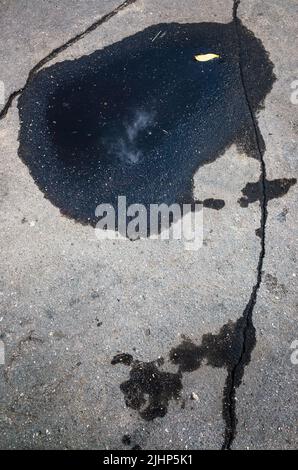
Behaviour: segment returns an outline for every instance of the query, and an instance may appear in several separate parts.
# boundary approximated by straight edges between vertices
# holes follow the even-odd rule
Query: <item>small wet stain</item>
[[[125,434],[122,438],[122,443],[127,446],[131,445],[131,436],[129,434]]]
[[[129,380],[121,383],[120,388],[124,395],[126,406],[138,411],[141,417],[146,421],[150,421],[156,418],[160,418],[165,416],[167,412],[170,400],[179,400],[182,388],[181,375],[177,373],[164,372],[160,367],[164,364],[161,358],[155,361],[149,362],[133,361]]]
[[[138,411],[142,418],[149,421],[166,415],[170,400],[179,400],[185,406],[181,396],[183,374],[198,370],[203,364],[216,368],[224,368],[230,373],[241,358],[243,343],[243,335],[245,319],[242,317],[235,322],[230,321],[222,327],[218,334],[209,333],[202,336],[201,342],[197,344],[185,336],[182,343],[170,350],[168,360],[179,368],[176,373],[165,372],[161,367],[165,365],[165,361],[161,359],[150,362],[141,362],[133,359],[130,363],[131,367],[129,380],[122,383],[120,388],[124,395],[126,406]],[[244,365],[250,361],[250,354],[255,344],[255,329],[251,324],[247,330],[247,348]],[[241,383],[242,377],[241,370],[235,379],[236,388]],[[226,414],[226,402],[224,399],[223,414]],[[116,364],[123,361],[115,361],[115,357],[111,364]]]
[[[287,194],[291,187],[297,183],[297,179],[295,178],[288,179],[285,178],[281,179],[276,179],[270,181],[266,180],[266,193],[268,201],[277,198],[279,198]],[[247,183],[245,187],[241,191],[243,195],[238,201],[241,207],[246,207],[250,204],[260,200],[262,193],[262,186],[260,180],[259,182]]]
[[[133,361],[133,357],[131,354],[125,353],[121,353],[114,356],[114,357],[111,362],[112,365],[115,365],[121,363],[127,365],[131,365],[131,364]]]
[[[109,203],[117,210],[117,199],[120,194],[126,196],[128,205],[136,202],[147,206],[151,204],[193,203],[193,174],[203,165],[221,156],[226,148],[234,143],[244,149],[249,156],[259,158],[239,72],[239,53],[234,24],[205,23],[199,24],[181,24],[173,23],[153,26],[110,46],[78,59],[61,62],[42,70],[35,75],[20,97],[18,104],[21,124],[19,136],[19,156],[28,167],[36,183],[45,196],[65,215],[83,223],[96,224],[95,208],[101,203]],[[274,82],[273,67],[261,42],[240,23],[241,39],[246,52],[242,59],[247,89],[250,95],[253,111],[258,111]],[[211,51],[219,55],[219,59],[201,63],[194,60],[195,54],[206,54]],[[223,207],[225,201],[210,199],[204,201],[204,206],[217,210]]]
[[[205,199],[203,202],[203,206],[211,209],[218,210],[222,209],[225,205],[225,201],[221,199],[208,198],[210,199]]]

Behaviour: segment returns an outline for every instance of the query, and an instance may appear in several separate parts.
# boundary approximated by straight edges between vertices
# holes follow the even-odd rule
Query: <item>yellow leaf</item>
[[[207,54],[203,54],[197,55],[196,54],[195,59],[200,62],[204,62],[212,60],[221,57],[217,54],[209,53]]]

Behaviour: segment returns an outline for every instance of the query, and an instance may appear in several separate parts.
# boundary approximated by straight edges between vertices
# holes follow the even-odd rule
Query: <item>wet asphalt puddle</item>
[[[252,128],[239,73],[239,53],[233,24],[204,23],[200,24],[158,24],[88,56],[75,60],[58,63],[37,73],[19,99],[21,125],[19,137],[19,154],[41,191],[62,213],[83,223],[96,224],[95,210],[98,204],[109,203],[117,209],[117,197],[125,194],[128,205],[138,203],[147,206],[151,203],[193,203],[193,176],[200,166],[213,161],[221,155],[227,147],[234,143],[243,148],[250,157],[258,158]],[[254,111],[260,108],[274,81],[273,67],[260,41],[242,26],[241,32],[246,48],[244,67],[247,84]],[[225,205],[224,200],[208,198],[203,202],[205,206],[219,210]],[[205,63],[194,60],[196,54],[216,53],[220,57]]]

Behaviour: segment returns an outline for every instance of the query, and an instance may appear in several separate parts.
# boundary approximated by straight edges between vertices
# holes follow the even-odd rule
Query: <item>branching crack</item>
[[[233,9],[233,19],[238,46],[239,60],[239,69],[241,81],[254,132],[256,145],[260,161],[260,177],[262,192],[260,198],[261,220],[260,236],[261,238],[261,246],[257,268],[257,276],[256,283],[253,287],[249,301],[243,312],[242,343],[241,353],[237,362],[234,366],[228,373],[224,395],[224,408],[223,412],[226,426],[224,442],[222,448],[225,450],[230,450],[236,434],[237,423],[236,410],[236,390],[241,383],[245,367],[249,362],[251,353],[255,345],[255,330],[253,322],[253,312],[256,302],[258,293],[262,280],[262,273],[265,254],[265,247],[266,225],[268,212],[267,211],[266,176],[266,165],[264,159],[264,155],[265,149],[263,139],[259,129],[258,123],[251,104],[244,76],[243,63],[242,57],[243,51],[241,39],[240,21],[237,14],[239,5],[241,0],[234,0]]]
[[[87,29],[68,40],[67,42],[58,47],[54,49],[45,57],[38,62],[30,71],[26,82],[24,86],[18,90],[11,93],[6,102],[3,108],[0,113],[0,121],[5,117],[13,102],[15,98],[22,94],[22,93],[29,83],[35,74],[45,65],[71,46],[73,45],[90,33],[97,29],[100,26],[108,21],[126,7],[136,2],[138,0],[126,0],[113,10],[100,18],[89,26]]]

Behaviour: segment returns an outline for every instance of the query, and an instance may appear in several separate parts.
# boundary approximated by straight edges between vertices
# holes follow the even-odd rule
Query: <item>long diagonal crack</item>
[[[113,10],[100,18],[83,31],[70,39],[65,43],[58,47],[54,49],[46,56],[37,63],[30,71],[26,82],[24,86],[18,90],[11,93],[6,102],[0,113],[0,121],[5,117],[13,102],[15,98],[22,94],[22,93],[29,83],[33,77],[42,67],[55,58],[61,53],[82,39],[87,35],[95,30],[100,26],[108,21],[112,18],[122,10],[128,6],[136,2],[138,0],[126,0]]]
[[[233,19],[238,44],[239,58],[239,68],[241,81],[254,132],[256,145],[260,161],[260,180],[262,189],[262,193],[260,197],[261,221],[260,233],[261,241],[261,246],[257,268],[257,274],[256,283],[253,287],[249,301],[245,308],[243,313],[242,342],[241,354],[237,362],[228,374],[224,395],[224,408],[223,412],[226,426],[225,431],[225,437],[222,449],[227,450],[231,449],[236,433],[237,424],[236,409],[236,389],[240,385],[244,372],[244,368],[249,362],[251,353],[255,345],[255,330],[253,322],[253,312],[256,302],[258,293],[262,280],[262,272],[265,253],[266,221],[268,213],[267,209],[266,178],[266,165],[264,159],[264,155],[265,149],[263,140],[250,100],[244,76],[243,63],[242,57],[243,53],[241,38],[241,34],[239,26],[240,21],[237,14],[239,5],[241,0],[234,0],[233,9]]]

